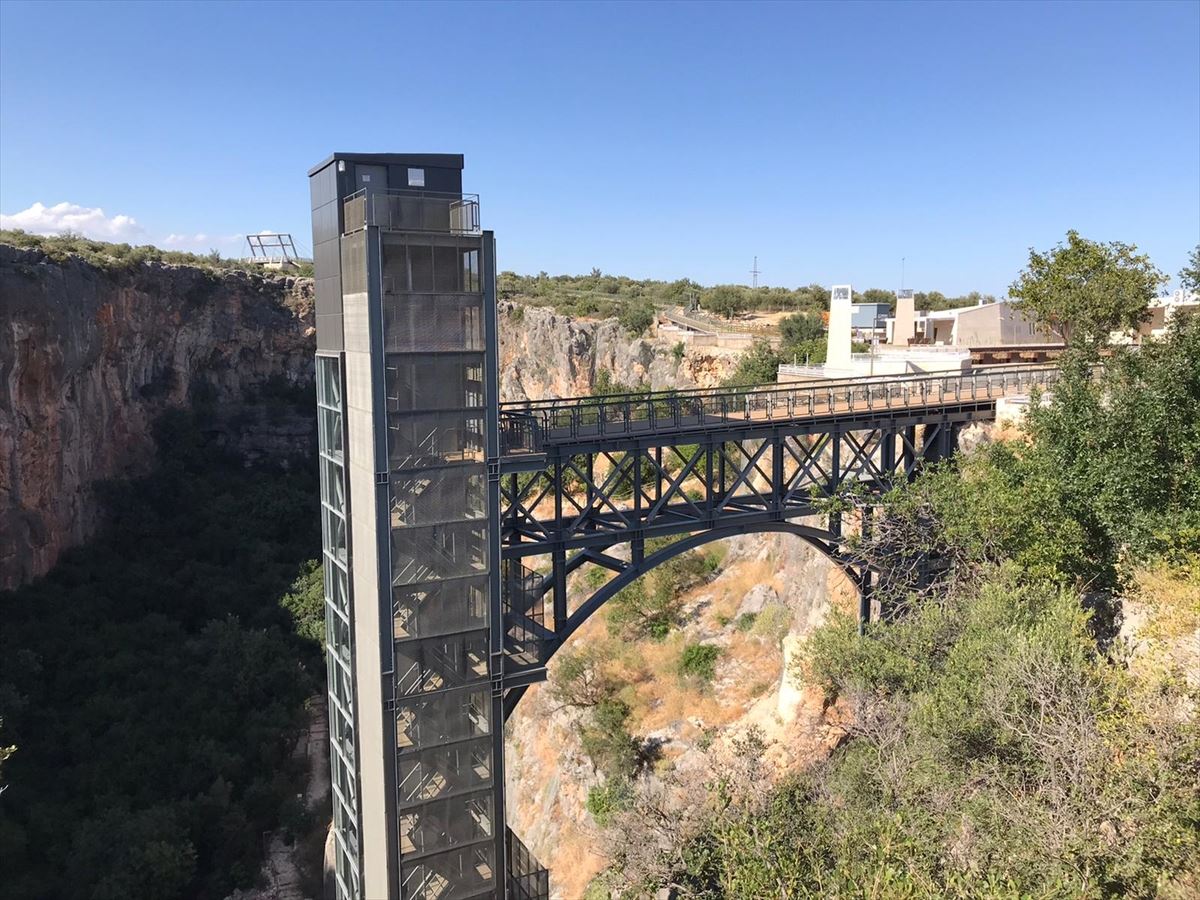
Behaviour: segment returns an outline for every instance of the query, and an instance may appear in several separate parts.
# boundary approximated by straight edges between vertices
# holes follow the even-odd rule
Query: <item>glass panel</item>
[[[318,407],[319,436],[320,446],[323,452],[336,459],[342,459],[342,414],[334,410]]]
[[[317,357],[317,372],[318,402],[330,407],[341,408],[341,390],[339,374],[339,360],[327,357]]]

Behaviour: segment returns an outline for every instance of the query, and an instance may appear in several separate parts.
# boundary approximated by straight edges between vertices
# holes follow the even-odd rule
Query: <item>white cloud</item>
[[[244,234],[182,233],[171,232],[160,238],[151,237],[133,217],[119,214],[110,217],[100,208],[91,208],[65,202],[50,206],[38,202],[26,209],[11,215],[0,214],[0,229],[20,229],[32,233],[49,235],[71,232],[93,239],[116,242],[151,243],[167,249],[182,250],[204,254],[216,248],[223,256],[249,256]],[[275,233],[264,229],[257,234]]]
[[[243,234],[217,235],[200,232],[202,233],[170,233],[159,242],[165,248],[190,251],[200,253],[206,253],[215,248],[226,256],[246,255]]]
[[[19,229],[38,234],[57,234],[68,231],[93,239],[122,242],[132,240],[144,235],[144,229],[130,216],[119,214],[111,217],[107,216],[102,208],[90,208],[66,202],[59,203],[48,207],[37,201],[31,207],[11,215],[0,214],[0,229]]]

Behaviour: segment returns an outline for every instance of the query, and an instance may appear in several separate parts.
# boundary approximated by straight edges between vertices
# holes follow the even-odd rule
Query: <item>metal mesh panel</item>
[[[430,802],[401,814],[399,819],[401,854],[428,853],[483,840],[491,836],[493,827],[492,798],[489,792],[484,791],[479,793]]]
[[[341,237],[341,275],[343,295],[363,293],[367,290],[366,233],[361,231]]]
[[[427,414],[388,414],[389,464],[392,471],[440,465],[445,462],[473,461],[482,462],[484,458],[484,425],[482,413],[465,411]]]
[[[486,523],[476,523],[449,523],[430,526],[395,529],[392,533],[392,556],[393,586],[485,572],[487,567]]]
[[[545,622],[544,592],[539,591],[543,578],[537,573],[524,567],[516,560],[503,560],[502,583],[506,655],[510,664],[515,668],[540,666],[547,657],[547,641],[543,638]]]
[[[484,347],[482,301],[479,295],[465,294],[390,294],[385,287],[384,306],[384,333],[385,351],[392,352],[448,351],[463,350],[483,351]]]
[[[398,802],[403,806],[428,802],[448,794],[486,787],[492,780],[491,745],[488,737],[477,740],[423,750],[401,757],[398,764]]]
[[[470,465],[444,468],[430,468],[393,474],[390,479],[391,489],[391,523],[393,527],[417,526],[438,523],[481,519],[486,517],[486,474],[483,466]]]
[[[429,747],[489,735],[491,728],[490,716],[491,712],[490,689],[462,689],[428,696],[418,695],[397,701],[396,722],[397,749],[401,754]]]
[[[485,576],[444,580],[423,584],[412,584],[395,588],[393,592],[393,608],[394,638],[399,639],[430,636],[463,631],[487,625],[487,578]]]
[[[483,377],[484,357],[482,353],[463,354],[427,355],[414,356],[388,355],[386,369],[386,385],[387,407],[389,412],[407,412],[415,410],[481,408],[485,403]]]
[[[488,676],[488,634],[482,631],[468,634],[400,641],[395,643],[394,655],[397,692],[404,695],[460,687],[485,680]]]
[[[494,874],[493,859],[494,849],[489,843],[458,849],[424,858],[405,865],[403,881],[403,896],[409,900],[459,900],[480,896],[481,892],[491,887]]]

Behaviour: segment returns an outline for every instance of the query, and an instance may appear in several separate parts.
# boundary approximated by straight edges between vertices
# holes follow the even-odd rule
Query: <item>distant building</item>
[[[964,348],[1061,344],[1061,342],[1039,329],[1031,318],[1022,313],[1011,303],[1006,300],[992,303],[982,303],[976,306],[934,311],[918,311],[913,318],[913,334],[907,341],[904,335],[894,333],[896,317],[886,318],[887,343],[899,346],[910,345],[926,345]]]
[[[883,338],[886,330],[886,323],[891,311],[891,304],[884,302],[859,302],[851,304],[852,313],[851,326],[856,336],[862,339],[869,340],[875,337]]]
[[[1165,334],[1173,319],[1181,315],[1197,314],[1200,310],[1200,293],[1178,289],[1170,294],[1159,298],[1157,302],[1149,306],[1147,320],[1140,325],[1136,332],[1113,332],[1110,337],[1113,343],[1139,344],[1145,339],[1151,337],[1160,337]]]

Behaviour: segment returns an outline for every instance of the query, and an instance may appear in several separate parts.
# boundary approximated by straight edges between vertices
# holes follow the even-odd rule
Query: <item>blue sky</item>
[[[246,231],[289,230],[310,246],[305,171],[333,150],[463,152],[467,190],[480,193],[484,225],[497,231],[501,266],[523,272],[585,272],[593,268],[636,276],[747,283],[755,254],[766,285],[851,282],[857,287],[897,287],[904,256],[909,288],[1003,293],[1034,247],[1050,247],[1072,226],[1091,238],[1136,243],[1172,275],[1200,239],[1200,3],[908,4],[325,5],[318,3],[27,4],[0,3],[0,207],[6,225],[62,226],[102,236],[241,255]]]

